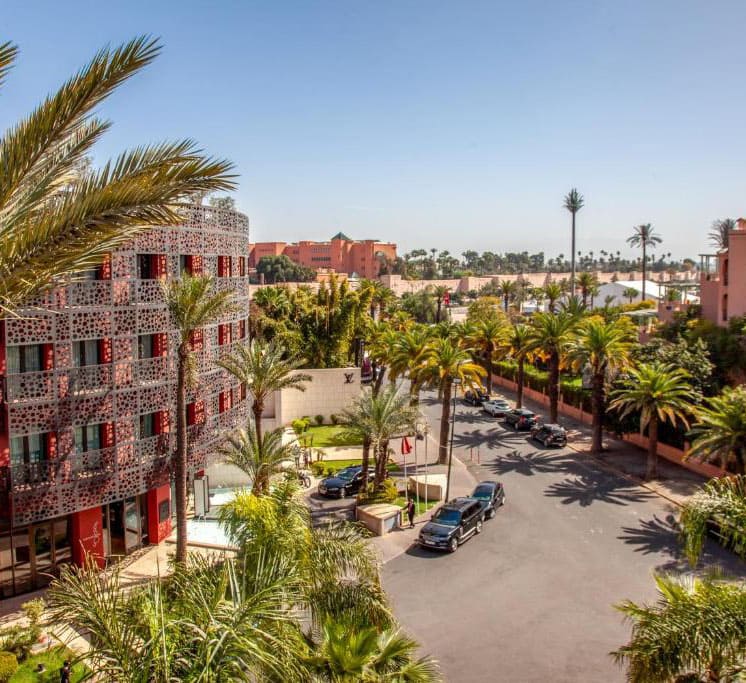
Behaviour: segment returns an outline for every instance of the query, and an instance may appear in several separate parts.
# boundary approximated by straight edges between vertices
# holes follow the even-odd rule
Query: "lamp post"
[[[451,429],[449,453],[447,472],[447,481],[445,499],[446,503],[449,499],[452,464],[453,440],[454,437],[455,425],[456,401],[457,389],[461,382],[460,378],[454,378],[452,382],[453,390],[453,403],[451,419]]]

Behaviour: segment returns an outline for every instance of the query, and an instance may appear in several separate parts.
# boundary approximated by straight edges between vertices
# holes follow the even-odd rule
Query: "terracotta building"
[[[701,316],[722,326],[727,326],[730,317],[746,316],[746,219],[740,218],[737,222],[736,228],[729,233],[728,248],[716,254],[701,254],[700,279]]]
[[[378,242],[374,240],[353,240],[340,231],[327,242],[302,241],[291,244],[283,242],[264,242],[250,245],[249,265],[254,268],[262,257],[286,255],[296,263],[315,270],[322,269],[331,269],[339,273],[356,274],[361,277],[370,279],[378,277],[381,261],[384,258],[392,260],[396,258],[396,244]]]
[[[182,226],[152,229],[106,259],[100,268],[28,302],[29,308],[0,324],[0,598],[43,586],[64,562],[81,562],[88,552],[102,565],[110,558],[125,555],[144,545],[158,543],[171,533],[170,455],[174,452],[176,335],[165,307],[162,281],[185,271],[215,275],[216,288],[236,290],[240,309],[194,335],[192,343],[197,359],[199,380],[189,398],[190,470],[193,474],[205,466],[219,434],[234,425],[246,412],[246,389],[214,363],[247,335],[248,287],[248,219],[240,213],[195,205],[184,205]]]

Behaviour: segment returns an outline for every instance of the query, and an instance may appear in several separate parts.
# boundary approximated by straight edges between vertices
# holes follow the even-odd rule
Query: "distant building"
[[[392,260],[396,258],[396,244],[379,242],[375,240],[353,240],[340,231],[326,242],[301,241],[297,243],[273,242],[263,242],[250,245],[249,266],[254,268],[262,257],[285,255],[298,264],[314,270],[325,269],[371,279],[378,277],[382,263],[385,259]]]
[[[628,303],[638,303],[642,301],[642,280],[616,280],[618,281],[602,284],[599,288],[599,293],[594,297],[593,308],[604,307],[607,297],[613,297],[613,300],[609,299],[610,305],[615,306]],[[656,282],[649,280],[645,280],[645,300],[660,301],[664,295],[664,287],[660,282]],[[630,297],[632,290],[635,290],[635,295]]]
[[[728,248],[716,254],[701,254],[700,281],[701,316],[722,326],[728,325],[729,318],[746,315],[746,219],[740,218],[737,222],[737,227],[729,233]]]

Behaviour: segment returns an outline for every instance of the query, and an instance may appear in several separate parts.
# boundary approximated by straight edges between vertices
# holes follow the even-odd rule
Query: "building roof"
[[[330,241],[333,240],[339,240],[352,241],[350,237],[347,236],[347,235],[340,231],[338,233],[331,237]]]

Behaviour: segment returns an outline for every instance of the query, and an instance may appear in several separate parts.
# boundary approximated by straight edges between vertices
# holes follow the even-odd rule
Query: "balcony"
[[[109,476],[114,473],[116,458],[115,447],[108,448],[73,454],[59,459],[53,459],[37,462],[12,465],[8,468],[10,475],[10,484],[12,491],[17,492],[48,486],[57,486],[74,482]]]
[[[76,395],[108,391],[112,389],[113,381],[113,367],[111,363],[106,364],[82,366],[68,369],[60,372],[61,375],[67,373],[67,380],[66,395]]]
[[[53,400],[56,395],[55,390],[54,371],[39,371],[15,374],[8,374],[5,378],[5,400],[9,403],[24,401],[41,401]]]
[[[718,282],[720,279],[719,264],[720,259],[718,254],[700,254],[700,282]]]

